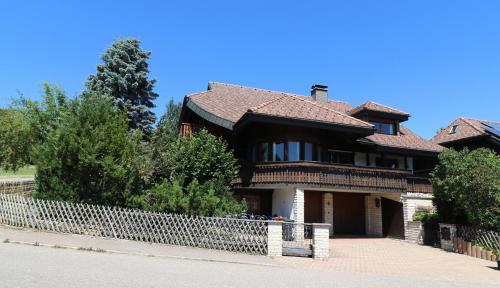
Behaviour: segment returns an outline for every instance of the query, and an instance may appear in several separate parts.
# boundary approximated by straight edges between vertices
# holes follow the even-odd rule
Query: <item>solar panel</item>
[[[500,123],[483,123],[485,122],[481,123],[487,127],[485,130],[487,131],[487,132],[492,134],[498,137],[500,137]]]

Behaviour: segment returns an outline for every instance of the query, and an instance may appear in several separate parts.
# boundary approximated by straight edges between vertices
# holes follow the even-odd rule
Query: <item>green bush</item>
[[[231,190],[230,182],[237,174],[236,160],[224,140],[218,138],[204,130],[191,137],[180,137],[169,131],[169,128],[160,126],[154,135],[148,149],[150,154],[152,167],[150,175],[152,188],[145,190],[140,196],[134,197],[130,202],[132,206],[158,212],[185,213],[193,215],[214,216],[223,216],[229,214],[237,214],[245,211],[245,204],[238,203],[233,197]]]
[[[34,196],[39,198],[116,205],[122,206],[126,204],[128,197],[139,193],[142,186],[136,162],[140,151],[140,144],[141,134],[129,134],[126,115],[113,104],[109,98],[97,95],[89,94],[70,102],[67,112],[60,116],[61,120],[59,125],[47,133],[46,140],[34,149],[34,158],[37,169],[36,181],[38,185]]]
[[[470,151],[466,149],[458,152],[452,149],[447,149],[439,155],[440,162],[431,174],[434,196],[434,203],[437,208],[437,212],[445,222],[461,224],[470,224],[479,226],[485,229],[500,231],[500,157],[491,150],[483,148]]]

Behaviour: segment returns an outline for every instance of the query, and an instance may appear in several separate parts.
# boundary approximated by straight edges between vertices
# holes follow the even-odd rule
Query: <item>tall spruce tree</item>
[[[159,95],[153,91],[154,85],[156,81],[148,78],[149,69],[148,62],[151,52],[143,50],[140,46],[140,40],[131,38],[132,39],[123,39],[115,41],[107,51],[101,57],[104,63],[97,66],[97,74],[89,76],[87,83],[87,92],[110,95],[121,109],[127,109],[127,114],[129,130],[134,130],[139,129],[147,136],[151,135],[153,125],[156,119],[155,115],[150,109],[156,106],[153,102]]]

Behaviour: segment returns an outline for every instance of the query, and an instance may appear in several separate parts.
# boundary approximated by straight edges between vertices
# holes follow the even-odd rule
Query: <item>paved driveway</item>
[[[418,279],[432,279],[465,283],[483,283],[500,285],[500,271],[495,269],[497,263],[454,253],[446,252],[440,249],[408,243],[403,241],[390,239],[364,239],[336,239],[330,240],[331,256],[327,261],[318,261],[289,257],[285,257],[277,260],[296,267],[325,271],[348,272],[356,272],[382,275],[401,276]]]

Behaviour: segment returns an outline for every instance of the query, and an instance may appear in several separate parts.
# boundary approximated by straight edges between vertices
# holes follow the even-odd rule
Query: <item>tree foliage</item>
[[[442,152],[439,156],[440,163],[435,169],[432,174],[432,182],[434,194],[434,202],[440,215],[444,221],[456,223],[478,225],[486,229],[494,229],[500,231],[500,157],[490,150],[485,148],[482,148],[470,151],[466,149],[458,152],[452,149]]]
[[[67,112],[62,115],[59,126],[48,132],[46,140],[35,148],[34,155],[37,168],[37,190],[34,196],[47,199],[64,200],[124,206],[130,196],[138,193],[141,187],[140,176],[136,167],[135,159],[139,151],[140,139],[140,134],[129,134],[126,115],[116,107],[108,97],[103,97],[99,95],[89,94],[72,101],[69,106]]]
[[[44,94],[42,96],[43,101],[34,101],[24,98],[22,98],[15,102],[12,108],[2,110],[0,114],[0,167],[9,170],[17,171],[17,169],[33,162],[31,158],[33,148],[37,145],[44,142],[49,132],[57,127],[62,116],[67,109],[68,99],[62,90],[57,86],[52,86],[45,82],[43,85]]]
[[[155,79],[148,79],[149,69],[148,60],[151,53],[142,49],[138,39],[123,39],[115,41],[107,51],[102,56],[103,64],[97,65],[97,74],[89,76],[87,83],[87,92],[92,92],[104,95],[110,95],[114,100],[117,105],[127,111],[128,125],[130,130],[140,130],[146,135],[150,135],[153,129],[153,125],[155,121],[155,115],[150,109],[156,106],[153,102],[159,95],[153,91],[155,83]]]
[[[0,165],[3,169],[15,171],[19,168],[24,166],[30,163],[30,157],[29,157],[32,145],[34,140],[32,130],[22,110],[11,108],[0,110]]]
[[[153,187],[147,190],[140,196],[133,199],[133,205],[148,210],[177,213],[187,213],[192,215],[219,216],[229,214],[242,213],[245,209],[245,205],[235,202],[230,187],[230,182],[237,174],[236,160],[224,140],[216,137],[205,130],[201,131],[192,137],[167,137],[163,138],[164,155],[169,155],[165,158],[168,163],[168,169],[162,170],[156,174],[159,179]],[[158,142],[152,141],[153,146]]]
[[[22,97],[20,101],[20,107],[25,113],[26,118],[30,125],[36,138],[35,143],[42,143],[50,132],[58,127],[62,118],[68,109],[70,101],[62,90],[56,85],[51,86],[49,83],[44,83],[43,86],[44,93],[42,97],[43,101],[33,101]]]
[[[150,143],[145,148],[144,154],[146,157],[143,162],[145,167],[143,174],[147,175],[147,179],[149,182],[158,183],[162,181],[162,179],[172,179],[172,170],[176,160],[177,151],[175,146],[177,145],[179,134],[178,120],[180,116],[181,106],[180,104],[170,100],[165,113],[161,118],[150,140]]]

